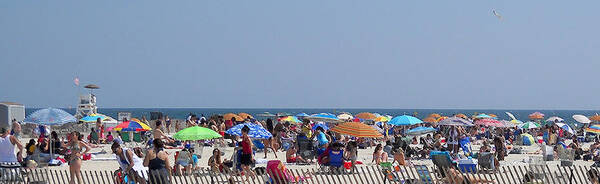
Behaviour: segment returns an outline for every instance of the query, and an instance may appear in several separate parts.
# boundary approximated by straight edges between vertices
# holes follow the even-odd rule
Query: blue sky
[[[596,82],[599,67],[600,26],[596,23],[599,1],[484,1],[476,0],[454,1],[264,1],[108,1],[0,1],[0,101],[18,101],[29,107],[66,107],[75,105],[78,90],[73,84],[73,77],[78,76],[83,84],[93,83],[103,87],[96,92],[101,107],[261,107],[408,108],[599,109],[598,94],[600,87]],[[500,21],[491,14],[494,8],[504,17]]]

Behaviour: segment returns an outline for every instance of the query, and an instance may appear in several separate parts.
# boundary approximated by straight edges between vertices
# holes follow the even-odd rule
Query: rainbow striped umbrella
[[[116,126],[113,130],[118,131],[125,131],[123,132],[132,131],[136,131],[134,132],[141,131],[147,131],[152,130],[149,126],[143,123],[136,121],[130,120],[132,121],[126,121]]]
[[[299,123],[303,121],[299,120],[296,116],[286,116],[284,117],[283,117],[279,119],[278,120],[278,121],[283,122],[288,121],[286,122],[295,123]]]
[[[330,130],[338,133],[352,136],[357,137],[361,137],[380,138],[384,136],[380,133],[374,128],[365,124],[358,122],[348,122],[337,125]]]
[[[585,129],[586,132],[592,132],[590,133],[600,134],[600,124],[595,124],[597,125],[593,125],[588,128]]]

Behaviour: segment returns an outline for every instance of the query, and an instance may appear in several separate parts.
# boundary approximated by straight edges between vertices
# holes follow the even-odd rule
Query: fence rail
[[[211,184],[234,183],[250,183],[254,184],[269,183],[277,184],[298,183],[322,184],[358,183],[362,184],[393,183],[407,184],[468,183],[463,181],[468,180],[472,183],[525,184],[543,183],[552,184],[584,184],[591,183],[590,178],[598,177],[598,170],[585,166],[572,166],[568,167],[558,166],[503,166],[488,172],[463,170],[463,172],[453,169],[443,169],[416,165],[414,166],[402,166],[394,168],[383,168],[379,166],[364,166],[358,167],[353,170],[339,170],[318,169],[314,167],[307,169],[288,169],[288,174],[284,175],[278,172],[272,173],[268,170],[264,173],[260,173],[255,179],[246,180],[246,176],[238,174],[228,174],[212,172],[207,168],[202,168],[187,176],[174,176],[170,178],[162,178],[158,173],[152,173],[144,176],[154,183],[160,183],[164,180],[172,184],[191,184],[204,183]],[[29,169],[15,168],[11,169],[3,168],[0,172],[0,183],[15,184],[65,184],[69,183],[70,174],[68,170],[47,168]],[[114,172],[109,170],[97,171],[85,171],[80,172],[84,184],[109,184],[122,183]]]

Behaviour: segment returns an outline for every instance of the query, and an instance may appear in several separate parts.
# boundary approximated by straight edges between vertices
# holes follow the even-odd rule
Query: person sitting
[[[211,167],[211,170],[218,173],[222,172],[226,173],[230,173],[230,167],[233,165],[228,166],[225,164],[221,158],[221,152],[218,148],[214,148],[212,156],[208,159],[208,166]]]
[[[358,153],[358,146],[356,142],[354,141],[350,141],[347,145],[345,151],[345,155],[344,157],[345,159],[350,161],[351,162],[352,170],[356,170],[356,164]]]
[[[188,149],[190,148],[186,146],[186,148],[182,149],[179,153],[177,157],[175,168],[176,169],[176,173],[179,174],[183,175],[185,174],[181,172],[180,166],[184,168],[186,172],[185,175],[189,174],[191,173],[192,159],[193,159],[191,154]]]
[[[398,163],[398,165],[406,166],[406,160],[405,156],[404,151],[402,148],[398,148],[395,152],[394,150],[394,159],[392,163],[392,164],[396,162]]]
[[[289,163],[309,163],[306,160],[301,157],[302,156],[297,155],[296,146],[291,146],[286,152],[286,162]]]
[[[378,143],[374,150],[372,162],[374,162],[378,165],[382,162],[387,162],[388,160],[388,154],[385,152],[383,152],[382,145]]]
[[[94,128],[91,128],[91,131],[88,139],[90,142],[90,143],[94,144],[98,144],[99,142],[98,132],[95,131]]]
[[[34,139],[30,139],[28,143],[27,143],[25,147],[27,155],[27,157],[29,157],[34,154],[35,150],[36,150],[36,146],[35,141]]]
[[[342,149],[343,145],[340,143],[335,142],[330,145],[326,152],[327,156],[326,154],[321,160],[324,166],[325,165],[330,167],[330,170],[335,170],[343,166],[343,162],[344,152]]]
[[[156,127],[153,131],[153,138],[156,139],[160,139],[165,143],[167,143],[167,145],[171,145],[176,142],[175,141],[175,140],[169,137],[165,134],[164,133],[161,129],[162,125],[162,123],[161,121],[157,121],[156,123]]]
[[[108,143],[112,143],[114,139],[114,138],[111,133],[112,132],[108,132],[108,135],[106,137],[106,142]]]

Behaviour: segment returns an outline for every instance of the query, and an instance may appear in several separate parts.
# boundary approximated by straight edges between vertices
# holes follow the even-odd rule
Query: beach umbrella
[[[509,112],[505,112],[512,120],[516,120],[515,116],[511,113]]]
[[[457,117],[465,119],[468,119],[468,115],[467,117],[466,115],[461,113],[462,114],[458,114],[453,117]]]
[[[414,125],[418,124],[423,123],[421,120],[412,116],[404,115],[393,118],[388,123],[388,124],[398,126],[407,126]]]
[[[247,113],[240,113],[237,115],[245,119],[253,119],[255,118],[251,115]]]
[[[531,121],[527,121],[529,122],[526,122],[517,126],[520,128],[523,129],[532,129],[541,127],[542,126],[537,123]]]
[[[525,145],[529,146],[535,143],[534,139],[532,135],[527,133],[523,133],[522,135],[521,133],[521,137],[523,145]]]
[[[91,114],[87,116],[80,119],[79,121],[87,123],[94,123],[96,122],[98,118],[100,118],[102,122],[109,121],[117,121],[111,117],[101,114],[97,113],[95,114]]]
[[[348,114],[344,114],[346,113],[342,114],[341,114],[337,116],[338,119],[343,120],[347,120],[354,119],[354,117],[352,115]]]
[[[380,138],[384,136],[374,128],[365,124],[358,122],[345,122],[347,123],[342,123],[332,128],[331,127],[331,131],[346,135],[357,137],[358,137]]]
[[[72,122],[77,122],[77,119],[73,116],[65,111],[61,109],[51,108],[47,108],[45,109],[41,109],[34,112],[29,115],[24,121],[25,123],[29,123],[41,125],[60,125]]]
[[[480,114],[476,116],[475,115],[474,119],[483,119],[488,118],[490,119],[495,118],[486,114]]]
[[[590,133],[600,134],[600,125],[598,124],[594,125],[592,125],[584,130],[587,132],[592,132]]]
[[[593,121],[600,121],[600,115],[596,114],[594,115],[589,117],[590,120]]]
[[[518,125],[518,124],[522,124],[523,122],[519,120],[514,119],[510,121],[512,123]]]
[[[577,122],[585,124],[591,123],[591,120],[585,116],[583,115],[574,115],[571,117],[577,121]]]
[[[284,116],[286,117],[279,118],[278,121],[283,122],[288,121],[286,122],[295,123],[299,123],[303,122],[300,120],[295,116]]]
[[[497,119],[497,115],[493,114],[488,114],[488,116],[493,117],[491,118]]]
[[[314,125],[312,128],[312,130],[316,130],[318,127],[322,127],[324,131],[325,130],[329,130],[329,127],[324,123],[320,122],[315,124]]]
[[[380,116],[374,119],[375,122],[387,122],[391,120],[387,118],[389,117],[384,116]]]
[[[308,114],[304,113],[300,113],[295,116],[300,117],[305,117],[310,116]]]
[[[448,118],[450,117],[444,116],[443,116],[439,118],[435,121],[439,122]],[[466,119],[465,118],[465,120],[466,120]]]
[[[202,127],[200,126],[192,126],[179,131],[173,136],[174,139],[184,141],[207,140],[214,139],[222,137],[220,134],[211,129]]]
[[[363,113],[360,113],[354,116],[357,118],[364,120],[374,120],[377,116],[375,114],[366,112],[361,112]]]
[[[504,124],[497,120],[491,119],[487,119],[488,118],[484,119],[479,119],[474,122],[474,124],[479,125],[485,126],[498,127],[504,127]]]
[[[547,119],[546,118],[546,122],[556,122],[554,121],[562,122],[565,120],[561,118],[556,116],[553,116],[551,117]]]
[[[503,123],[502,124],[504,128],[505,127],[510,128],[518,126],[516,124],[511,122],[512,121],[503,120],[499,122]]]
[[[228,113],[224,115],[223,114],[223,119],[226,120],[232,120],[232,117],[233,119],[234,117],[236,122],[240,122],[245,120],[244,118],[236,114],[232,113]]]
[[[238,136],[242,136],[241,130],[244,126],[248,126],[250,130],[248,134],[249,138],[263,139],[267,139],[273,136],[272,135],[268,130],[257,124],[253,123],[242,123],[244,124],[239,124],[234,126],[226,131],[225,133],[232,135]]]
[[[436,119],[441,117],[441,115],[436,113],[431,113],[433,114],[428,115],[428,117],[431,117]]]
[[[438,121],[433,117],[428,117],[424,119],[423,118],[423,122],[431,123],[435,123]]]
[[[434,128],[430,127],[417,127],[406,131],[406,134],[414,136],[422,135],[425,134],[434,132],[438,131]]]
[[[141,131],[147,131],[152,130],[147,124],[143,123],[140,121],[135,121],[133,117],[133,119],[129,121],[126,121],[114,127],[112,130],[117,131],[121,131],[125,132],[132,131],[136,132]]]
[[[533,113],[528,116],[530,120],[531,119],[534,120],[538,119],[542,119],[544,118],[544,114],[540,112],[535,112]]]
[[[555,123],[557,126],[568,132],[573,135],[574,133],[575,135],[575,131],[568,125],[564,123]]]
[[[306,119],[309,119],[314,121],[331,122],[337,122],[340,120],[337,117],[337,116],[327,113],[321,113],[319,114],[314,114],[310,116],[306,117]]]
[[[457,126],[473,126],[473,123],[468,120],[462,118],[454,117],[449,117],[451,118],[447,118],[438,122],[438,125]]]

